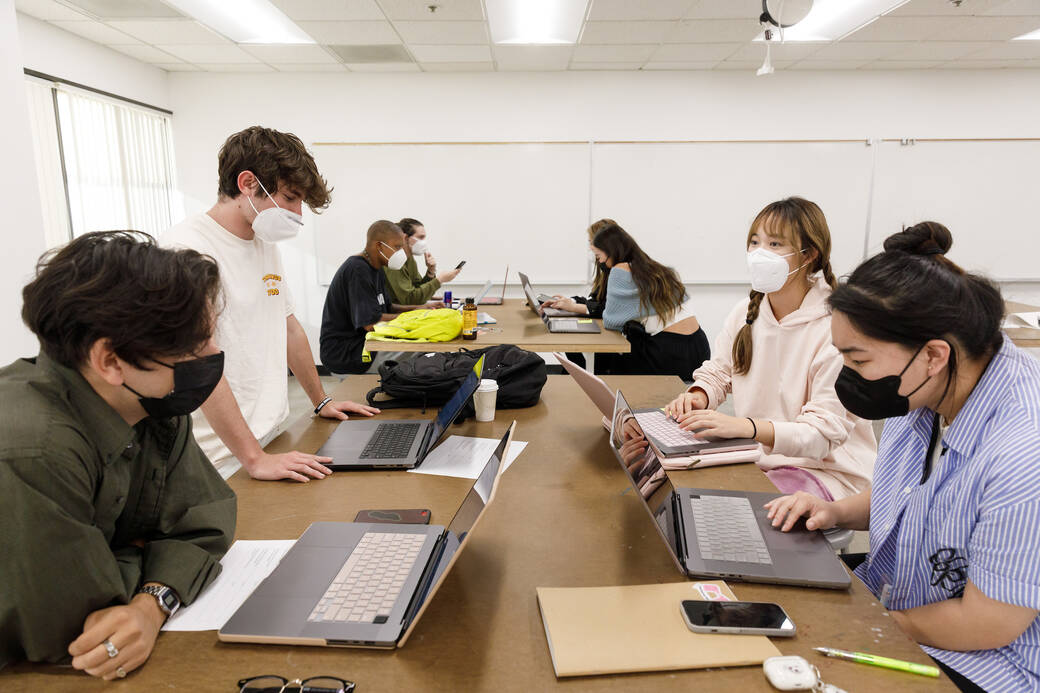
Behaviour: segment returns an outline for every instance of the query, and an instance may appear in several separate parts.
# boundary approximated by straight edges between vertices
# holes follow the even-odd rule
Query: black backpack
[[[438,407],[447,402],[460,386],[481,356],[485,357],[481,378],[496,380],[498,385],[496,409],[520,408],[533,406],[540,400],[540,393],[547,379],[547,372],[544,360],[536,354],[511,345],[497,345],[478,350],[417,354],[414,358],[400,362],[389,360],[379,365],[380,384],[365,395],[369,405],[383,408]],[[475,413],[471,398],[464,407],[457,420],[461,421]]]

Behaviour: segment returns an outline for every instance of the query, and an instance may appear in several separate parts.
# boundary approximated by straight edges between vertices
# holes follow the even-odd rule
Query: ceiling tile
[[[421,65],[422,70],[428,72],[490,72],[494,71],[494,63],[490,62],[444,62],[442,63],[425,63]]]
[[[45,21],[62,20],[71,21],[91,19],[82,13],[65,6],[53,0],[15,0],[15,10]]]
[[[1040,67],[1040,63],[1029,60],[977,60],[970,58],[942,63],[938,69],[1000,69]]]
[[[346,64],[360,63],[414,63],[412,56],[402,44],[388,44],[386,45],[333,45],[327,46]]]
[[[797,70],[850,70],[857,69],[869,63],[871,61],[857,60],[838,61],[836,60],[825,60],[805,59],[794,64],[788,69]]]
[[[757,20],[711,19],[682,20],[677,28],[667,39],[669,43],[710,43],[743,42],[752,41],[762,30]]]
[[[967,16],[975,14],[980,14],[993,9],[1007,2],[1007,0],[968,0],[959,6],[954,5],[950,0],[909,0],[911,1],[894,10],[889,14],[893,16],[934,16],[938,15]]]
[[[951,18],[949,28],[945,29],[941,35],[933,36],[933,39],[952,41],[1000,41],[1009,40],[1040,27],[1040,16],[1018,17],[989,17],[963,17]]]
[[[673,20],[682,18],[693,5],[695,0],[592,0],[592,8],[589,16],[589,20]]]
[[[345,65],[350,71],[355,72],[420,72],[419,64],[413,63],[349,63]]]
[[[916,70],[931,69],[936,67],[942,63],[939,61],[907,61],[885,60],[877,60],[869,63],[862,68],[868,70]]]
[[[64,3],[89,14],[100,20],[140,18],[184,18],[183,14],[160,0],[64,0]]]
[[[293,20],[338,21],[347,20],[384,20],[385,16],[375,0],[270,0],[284,13]]]
[[[644,61],[637,61],[633,62],[572,62],[569,69],[579,71],[614,71],[623,70],[627,71],[638,70],[643,66]]]
[[[847,36],[842,40],[861,41],[918,41],[936,37],[942,38],[942,34],[959,20],[955,17],[882,16],[862,28]]]
[[[385,20],[378,21],[301,21],[296,24],[320,44],[362,45],[379,45],[396,44],[402,42],[391,24]]]
[[[241,45],[242,49],[259,59],[270,64],[303,64],[338,63],[339,61],[320,46],[314,45]]]
[[[642,70],[711,70],[719,61],[684,61],[682,62],[650,62],[643,66]]]
[[[920,61],[927,60],[942,61],[953,60],[976,53],[982,50],[1002,45],[998,43],[970,42],[949,42],[929,41],[931,42],[910,43],[904,49],[888,54],[885,59],[908,61]]]
[[[241,64],[260,63],[257,59],[234,44],[222,45],[173,45],[161,44],[156,47],[173,55],[183,60],[197,64],[207,63],[234,64]]]
[[[490,47],[486,45],[411,45],[410,48],[416,60],[421,63],[438,62],[488,62],[492,60]]]
[[[482,21],[398,21],[393,24],[403,41],[409,44],[444,45],[467,45],[472,44],[481,45],[490,43],[486,23]]]
[[[898,51],[907,49],[907,42],[858,42],[846,40],[823,45],[814,55],[815,58],[831,60],[874,60],[889,56]]]
[[[724,61],[717,64],[713,69],[718,70],[745,71],[749,74],[754,74],[762,65],[761,61]],[[789,61],[773,61],[773,67],[777,70],[781,70],[789,68],[793,63]]]
[[[762,13],[762,0],[698,0],[686,14],[686,18],[715,19],[752,19],[756,21]]]
[[[572,62],[636,62],[645,63],[657,49],[657,45],[578,45],[573,51]]]
[[[208,72],[229,73],[265,73],[274,72],[274,69],[269,66],[259,63],[250,64],[244,63],[196,63],[201,69]]]
[[[771,47],[772,60],[787,61],[801,60],[817,53],[824,44],[816,43],[794,43],[778,44],[774,43]],[[766,42],[752,42],[743,45],[735,52],[726,58],[730,60],[743,60],[748,61],[757,60],[762,61],[766,54]]]
[[[433,2],[429,0],[377,0],[390,20],[439,21],[484,21],[484,16],[481,0],[437,0]],[[438,9],[434,12],[430,12],[428,7],[435,4]]]
[[[184,72],[199,71],[202,69],[191,64],[180,62],[182,63],[156,63],[152,65],[157,68],[162,69],[168,72]]]
[[[336,62],[330,63],[270,63],[277,71],[282,72],[304,73],[311,72],[346,72],[347,68],[343,64]]]
[[[199,23],[192,20],[120,20],[108,22],[108,25],[152,45],[165,44],[171,45],[220,44],[231,44],[227,39]]]
[[[677,22],[671,21],[591,21],[585,23],[580,42],[586,44],[658,44],[663,42],[677,26]]]
[[[173,63],[180,62],[179,58],[150,45],[114,45],[109,47],[119,52],[123,53],[140,61],[154,64]]]
[[[738,43],[711,43],[709,44],[668,44],[661,46],[659,50],[655,52],[652,58],[654,62],[700,62],[713,60],[718,61],[728,57],[742,46]]]
[[[53,21],[52,24],[60,28],[100,44],[111,45],[127,45],[142,44],[139,40],[98,21]]]
[[[494,47],[495,60],[500,71],[543,71],[564,70],[568,67],[573,50],[572,46],[520,46],[499,44]]]
[[[1040,41],[1029,40],[1007,42],[978,52],[971,55],[972,59],[982,60],[995,59],[1027,59],[1040,58]]]
[[[1040,15],[1040,0],[1009,0],[985,11],[981,14],[988,15],[999,15],[1003,16],[1020,15]]]

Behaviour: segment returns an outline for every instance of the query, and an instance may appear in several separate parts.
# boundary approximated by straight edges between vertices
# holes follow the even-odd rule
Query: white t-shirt
[[[223,292],[223,309],[218,318],[214,341],[225,353],[224,372],[244,418],[256,439],[264,438],[285,420],[289,412],[287,388],[287,317],[294,312],[293,302],[285,279],[281,257],[276,245],[257,239],[246,241],[232,234],[206,213],[184,219],[161,237],[161,245],[187,247],[212,257],[218,264]],[[201,448],[217,468],[234,464],[231,452],[216,434],[199,409],[193,416],[194,434]]]

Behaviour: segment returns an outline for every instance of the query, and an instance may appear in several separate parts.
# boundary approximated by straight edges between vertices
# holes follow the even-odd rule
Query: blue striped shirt
[[[907,416],[886,421],[875,466],[870,512],[870,559],[855,572],[888,609],[904,610],[960,596],[968,579],[990,599],[1040,610],[1040,363],[1006,339],[941,440],[944,451],[922,485],[921,481],[935,413],[924,408],[911,411]],[[1040,619],[1036,619],[1017,640],[998,649],[961,652],[923,647],[926,652],[988,691],[1040,691]]]

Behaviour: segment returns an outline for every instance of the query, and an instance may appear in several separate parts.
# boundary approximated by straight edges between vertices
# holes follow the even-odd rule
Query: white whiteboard
[[[949,258],[966,268],[983,272],[995,279],[1040,279],[1040,262],[1032,251],[1040,234],[1040,213],[1037,208],[1040,195],[1040,141],[947,142],[918,142],[912,146],[903,146],[897,142],[884,142],[879,151],[877,166],[876,202],[872,219],[870,238],[871,254],[881,251],[884,238],[911,224],[927,220],[940,222],[950,228],[954,242]]]
[[[745,243],[751,222],[764,205],[795,194],[818,203],[827,218],[832,237],[832,265],[837,275],[850,270],[862,259],[873,152],[864,142],[776,143],[772,142],[724,143],[597,144],[593,152],[592,205],[593,218],[611,217],[631,233],[652,257],[677,269],[684,281],[746,281]]]
[[[334,188],[332,205],[320,215],[314,216],[320,283],[327,284],[346,257],[362,250],[367,227],[377,219],[419,218],[427,227],[431,248],[440,268],[447,269],[466,259],[467,265],[459,279],[478,284],[489,278],[499,283],[508,263],[512,282],[520,270],[543,282],[585,278],[587,240],[584,231],[588,224],[589,144],[314,145],[316,164]]]

